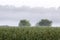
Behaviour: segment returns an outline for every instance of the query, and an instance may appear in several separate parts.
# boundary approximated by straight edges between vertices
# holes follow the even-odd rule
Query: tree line
[[[35,26],[52,26],[52,21],[51,21],[47,19],[42,19],[38,22],[37,22]],[[24,19],[22,20],[20,20],[19,25],[19,27],[31,26],[30,22],[28,20]]]

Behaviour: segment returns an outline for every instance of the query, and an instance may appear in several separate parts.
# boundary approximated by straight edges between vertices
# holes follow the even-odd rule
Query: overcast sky
[[[44,19],[48,19],[53,21],[53,25],[56,26],[60,26],[60,7],[59,9],[60,5],[60,0],[0,0],[0,25],[11,25],[9,26],[13,25],[11,26],[17,26],[19,22],[19,20],[24,19],[25,19],[29,20],[32,25],[35,25],[39,20]],[[16,7],[17,7],[17,8],[16,9]],[[57,8],[57,9],[56,10],[56,8]]]
[[[0,5],[13,5],[17,7],[24,5],[26,6],[35,7],[47,7],[45,8],[49,7],[47,8],[52,7],[59,7],[60,5],[60,0],[0,0]]]

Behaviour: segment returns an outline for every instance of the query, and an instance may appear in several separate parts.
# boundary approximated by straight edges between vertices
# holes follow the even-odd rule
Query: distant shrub
[[[29,21],[24,19],[25,20],[20,20],[19,25],[19,27],[22,27],[31,26],[30,22]]]
[[[36,26],[51,26],[52,25],[52,21],[51,21],[47,19],[43,19],[37,23]]]

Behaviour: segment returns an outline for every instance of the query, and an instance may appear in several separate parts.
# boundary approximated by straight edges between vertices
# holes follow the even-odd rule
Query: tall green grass
[[[60,28],[56,27],[26,27],[22,28],[18,27],[0,27],[0,40],[60,40]]]

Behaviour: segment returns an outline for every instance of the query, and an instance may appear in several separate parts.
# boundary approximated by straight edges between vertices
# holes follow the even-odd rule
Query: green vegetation
[[[37,26],[51,26],[52,25],[52,21],[51,21],[47,19],[43,19],[37,23]]]
[[[0,40],[60,40],[60,28],[56,27],[22,27],[24,28],[20,27],[0,27]]]
[[[29,21],[24,19],[25,20],[20,20],[19,25],[21,27],[23,27],[30,26],[30,25]]]
[[[47,19],[40,19],[42,20],[38,22],[37,21],[36,26],[52,26],[52,21],[51,21]],[[18,26],[21,27],[26,27],[31,26],[30,22],[28,20],[24,19],[22,20],[20,20]]]

